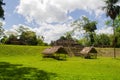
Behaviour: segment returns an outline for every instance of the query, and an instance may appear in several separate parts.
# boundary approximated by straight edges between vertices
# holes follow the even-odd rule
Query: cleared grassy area
[[[66,61],[59,61],[52,59],[43,59],[40,53],[41,53],[44,48],[46,48],[47,47],[39,46],[16,46],[0,45],[0,80],[120,80],[120,60],[119,58],[115,59],[109,57],[109,58],[98,57],[98,59],[85,59],[78,57],[71,57],[73,58],[68,57]]]

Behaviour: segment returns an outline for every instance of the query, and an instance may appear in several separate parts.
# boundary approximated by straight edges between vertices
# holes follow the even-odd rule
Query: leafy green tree
[[[30,31],[30,29],[24,26],[19,26],[19,28],[15,30],[20,34],[23,32]]]
[[[4,34],[4,30],[2,26],[2,23],[0,21],[0,39]]]
[[[106,34],[99,34],[94,36],[95,42],[95,46],[100,47],[106,47],[110,46],[110,37]]]
[[[94,45],[94,35],[96,28],[97,30],[96,26],[97,22],[95,21],[91,21],[86,17],[82,17],[82,19],[79,19],[73,22],[72,25],[73,26],[75,26],[74,31],[78,29],[80,30],[84,30],[86,33],[86,38],[88,35],[88,39],[90,40],[90,45]]]
[[[66,37],[65,36],[61,36],[60,39],[62,40],[66,40]]]
[[[3,36],[2,40],[1,38],[1,43],[4,44],[8,41],[8,37],[7,36]]]
[[[69,39],[73,39],[72,36],[73,32],[71,31],[67,32],[63,35],[65,35],[64,38]]]
[[[8,39],[5,37],[6,41],[5,43],[8,44],[14,44],[15,41],[17,41],[17,36],[16,36],[12,34],[13,35],[10,35]]]
[[[47,46],[48,44],[44,42],[44,37],[42,36],[38,36],[37,41],[37,45],[42,46]]]
[[[65,33],[64,34],[64,35],[59,38],[62,40],[69,40],[74,39],[72,37],[73,31],[69,31]]]
[[[116,47],[115,40],[115,31],[114,22],[115,18],[119,15],[120,11],[120,6],[115,4],[120,0],[106,0],[105,2],[106,4],[107,5],[102,8],[105,9],[106,13],[107,16],[111,16],[110,17],[113,21],[113,29],[114,33],[113,31],[114,35],[114,42],[113,40],[114,44],[114,58],[116,58],[115,45]]]
[[[90,45],[90,41],[89,41],[85,38],[81,38],[81,39],[77,41],[80,45],[85,46],[89,46]]]
[[[120,24],[118,28],[117,26],[115,33],[116,32],[115,38],[116,36],[115,40],[116,44],[117,45],[115,46],[120,48]]]
[[[23,32],[30,31],[31,31],[29,28],[21,25],[16,29],[15,29],[17,33],[16,32],[17,37],[21,37],[20,36]]]
[[[22,32],[22,34],[20,36],[20,40],[23,44],[30,45],[37,45],[37,40],[35,32],[31,31],[25,31],[27,32]]]
[[[112,44],[110,45],[114,46],[113,42],[114,44],[114,40],[115,40],[115,47],[120,47],[120,41],[119,43],[120,38],[119,40],[120,36],[119,37],[120,33],[120,15],[118,15],[114,21],[115,33],[115,35],[111,35],[111,42]],[[112,26],[112,20],[107,20],[106,23],[107,26]],[[115,38],[116,39],[114,39],[114,38]]]
[[[115,37],[115,42],[116,42],[115,47],[120,47],[120,15],[118,15],[114,21],[115,32],[115,36],[114,37],[112,36],[111,35],[111,40],[113,40],[112,43],[114,40]],[[111,26],[112,24],[112,20],[108,20],[106,23],[106,25]]]
[[[3,5],[5,5],[5,3],[3,3],[3,0],[0,0],[0,18],[5,19],[4,16],[4,10],[2,6]]]

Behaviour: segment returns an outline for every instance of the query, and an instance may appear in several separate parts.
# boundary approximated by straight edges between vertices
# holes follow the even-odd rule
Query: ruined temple
[[[79,44],[78,43],[76,40],[70,39],[59,39],[57,40],[52,42],[51,45],[54,46],[63,46],[64,48],[67,52],[69,56],[80,56],[81,55],[80,52],[83,48],[84,47]]]

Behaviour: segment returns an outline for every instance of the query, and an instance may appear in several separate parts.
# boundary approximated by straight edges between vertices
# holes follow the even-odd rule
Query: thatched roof
[[[85,47],[85,49],[84,47],[80,53],[83,54],[93,53],[97,53],[96,49],[93,47]]]
[[[59,52],[61,53],[62,52],[66,53],[65,49],[61,46],[53,46],[53,47],[45,49],[42,53],[45,54],[53,54]]]

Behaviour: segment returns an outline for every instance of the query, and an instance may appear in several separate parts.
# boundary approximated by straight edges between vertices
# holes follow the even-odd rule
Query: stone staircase
[[[64,47],[68,54],[68,55],[72,57],[73,56],[81,56],[80,51],[84,48],[80,47]]]

